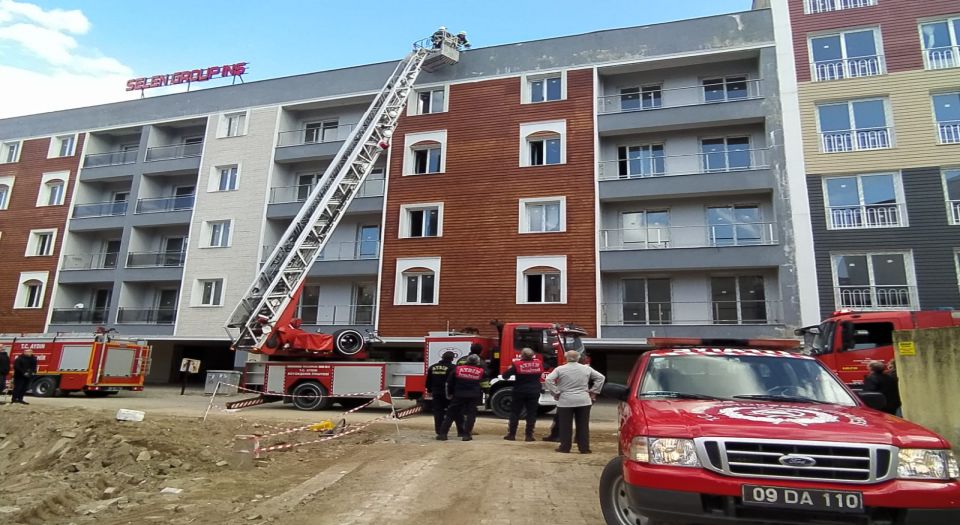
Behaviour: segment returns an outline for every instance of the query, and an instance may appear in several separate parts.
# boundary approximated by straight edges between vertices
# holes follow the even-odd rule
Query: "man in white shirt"
[[[587,454],[591,452],[589,444],[589,425],[590,409],[596,395],[600,393],[606,378],[594,369],[578,362],[580,357],[579,352],[569,351],[565,353],[566,363],[556,368],[546,376],[545,386],[558,400],[559,437],[560,445],[555,451],[568,454],[571,449],[573,424],[576,420],[576,440],[580,454]]]

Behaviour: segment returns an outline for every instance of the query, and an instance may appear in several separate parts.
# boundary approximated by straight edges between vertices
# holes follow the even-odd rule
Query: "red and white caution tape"
[[[260,447],[260,438],[265,436],[253,436],[254,443],[253,452],[254,458],[259,459],[262,453],[293,448],[312,444],[316,444],[332,440],[356,433],[378,422],[385,420],[390,419],[393,415],[376,418],[365,423],[336,434],[315,440],[293,443],[288,443],[273,445],[265,447]]]

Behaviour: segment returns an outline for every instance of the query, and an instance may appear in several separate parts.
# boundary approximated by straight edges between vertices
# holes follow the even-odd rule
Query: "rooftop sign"
[[[214,66],[201,69],[188,70],[169,74],[129,79],[126,84],[126,91],[140,90],[194,82],[204,82],[215,78],[234,77],[243,75],[246,70],[247,62],[241,62],[230,65]]]

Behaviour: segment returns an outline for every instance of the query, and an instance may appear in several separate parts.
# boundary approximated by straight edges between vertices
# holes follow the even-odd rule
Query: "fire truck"
[[[441,29],[430,40],[415,44],[413,50],[400,61],[309,196],[225,324],[235,349],[252,355],[242,379],[245,386],[261,393],[257,398],[227,405],[246,406],[288,398],[298,409],[311,410],[328,408],[335,400],[347,406],[363,403],[362,393],[370,395],[383,390],[412,399],[424,398],[425,369],[449,349],[462,356],[478,343],[493,372],[502,373],[523,346],[534,348],[549,370],[562,363],[564,349],[581,349],[580,336],[586,332],[575,327],[551,323],[509,323],[499,326],[501,337],[495,340],[472,333],[446,332],[427,335],[421,360],[411,361],[371,360],[370,345],[379,341],[375,333],[364,334],[350,329],[330,334],[306,332],[294,316],[306,276],[362,184],[388,146],[420,71],[432,71],[457,62],[463,41]],[[491,379],[486,403],[500,416],[509,414],[511,380]],[[554,402],[544,398],[544,411],[548,411]]]
[[[807,353],[815,356],[849,385],[859,388],[869,371],[869,363],[873,361],[888,363],[894,359],[893,332],[897,330],[906,330],[960,326],[960,311],[947,310],[860,312],[841,310],[835,312],[819,325],[797,329],[796,334],[804,337],[804,346]]]
[[[121,390],[141,391],[149,369],[151,349],[145,342],[114,338],[111,331],[101,330],[91,335],[83,334],[36,334],[0,335],[0,346],[10,355],[11,363],[26,349],[32,350],[38,364],[36,376],[32,379],[30,390],[34,396],[45,397],[80,392],[90,397],[99,397],[115,394]]]

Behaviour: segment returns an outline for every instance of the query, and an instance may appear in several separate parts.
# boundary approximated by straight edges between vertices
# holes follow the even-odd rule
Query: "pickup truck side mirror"
[[[601,396],[608,397],[621,401],[625,401],[629,398],[630,388],[624,385],[613,383],[606,383],[601,390]]]
[[[877,392],[868,392],[860,391],[856,393],[862,402],[870,408],[878,410],[882,410],[886,405],[886,398],[884,394]]]

